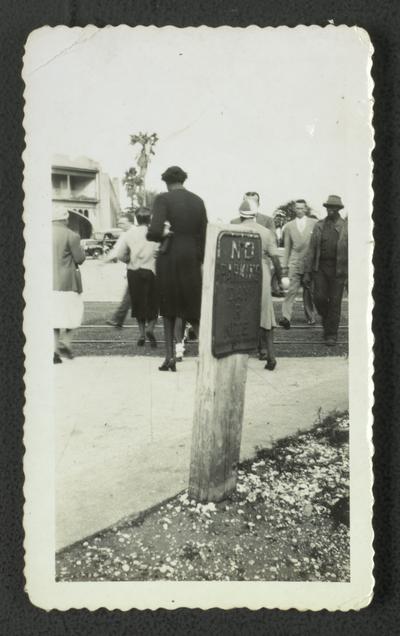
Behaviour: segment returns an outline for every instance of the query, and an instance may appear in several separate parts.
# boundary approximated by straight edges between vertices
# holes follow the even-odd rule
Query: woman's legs
[[[71,359],[73,358],[72,349],[71,351],[72,345],[72,341],[73,329],[64,329],[59,331],[59,338],[58,336],[59,344],[59,350],[63,356]]]
[[[59,353],[60,337],[60,329],[53,329],[54,339],[54,353]]]
[[[176,342],[180,342],[183,340],[186,322],[180,317],[176,317],[175,322],[174,333]]]
[[[147,334],[151,334],[154,335],[154,330],[156,323],[156,319],[152,319],[147,322]]]
[[[138,287],[141,291],[141,301],[143,313],[146,317],[141,330],[141,337],[144,339],[146,335],[154,349],[158,344],[154,335],[154,330],[157,319],[158,307],[155,283],[155,275],[149,270],[143,269],[139,269],[137,274],[140,284]]]
[[[262,360],[267,360],[268,358],[267,332],[266,328],[260,327],[259,332],[259,359]]]
[[[54,345],[53,362],[56,363],[60,363],[62,362],[59,351],[60,351],[60,330],[58,329],[53,329],[54,341]]]
[[[139,329],[139,338],[137,342],[138,346],[143,346],[145,343],[145,321],[141,320],[138,318],[136,318]]]
[[[165,340],[166,360],[174,359],[174,341],[175,317],[163,317],[164,333]]]
[[[275,368],[276,364],[275,352],[274,341],[273,328],[269,330],[265,330],[265,338],[267,353],[267,363],[265,366],[266,369],[272,370]]]
[[[199,321],[191,321],[190,323],[197,340],[199,337]]]
[[[180,317],[175,318],[175,327],[174,331],[175,337],[175,343],[176,361],[183,361],[184,349],[184,337],[186,321]]]
[[[157,318],[155,318],[153,319],[148,320],[147,325],[146,335],[150,342],[152,348],[157,348],[157,341],[154,334],[154,330]]]
[[[72,342],[72,329],[64,329],[62,335],[60,338],[60,340],[64,348],[68,349],[69,351],[71,350]]]

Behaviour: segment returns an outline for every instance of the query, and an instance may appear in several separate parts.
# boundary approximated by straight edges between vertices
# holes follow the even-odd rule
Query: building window
[[[53,194],[61,196],[62,195],[67,194],[68,188],[68,179],[67,175],[63,174],[52,174],[52,186]]]
[[[71,195],[72,198],[83,199],[96,198],[96,180],[94,175],[86,176],[88,175],[70,175],[70,179]]]

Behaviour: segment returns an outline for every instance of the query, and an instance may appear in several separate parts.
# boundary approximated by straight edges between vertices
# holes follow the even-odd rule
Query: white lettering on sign
[[[222,278],[230,278],[232,273],[236,277],[247,279],[254,279],[258,274],[260,270],[260,266],[261,265],[257,264],[238,262],[232,263],[221,263],[218,268]]]
[[[254,258],[255,254],[255,245],[253,241],[247,241],[244,245],[244,258],[246,259],[250,259]]]
[[[240,243],[239,244],[236,240],[232,240],[231,255],[231,259],[235,259],[235,258],[239,259],[241,258],[241,254]]]
[[[245,241],[241,240],[239,243],[236,239],[232,240],[231,253],[231,261],[236,259],[241,260],[243,259],[248,260],[253,259],[255,255],[255,245],[253,241]]]

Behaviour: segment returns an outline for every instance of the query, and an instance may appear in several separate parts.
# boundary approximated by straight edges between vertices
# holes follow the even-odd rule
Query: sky
[[[329,194],[341,195],[346,211],[364,204],[369,187],[372,136],[369,124],[372,103],[369,97],[367,55],[370,45],[365,32],[345,27],[260,29],[256,27],[210,29],[144,28],[70,29],[60,27],[36,32],[37,45],[25,71],[31,77],[43,123],[43,143],[49,154],[66,154],[71,158],[85,155],[98,162],[110,176],[120,178],[134,162],[137,150],[129,144],[130,135],[140,132],[157,133],[159,138],[147,176],[147,187],[160,191],[166,189],[159,176],[170,165],[180,165],[190,175],[185,186],[204,198],[210,219],[227,221],[236,215],[244,192],[252,189],[261,193],[261,211],[270,214],[281,204],[295,198],[305,198],[318,215],[323,216],[323,203]],[[121,185],[122,205],[128,204]]]

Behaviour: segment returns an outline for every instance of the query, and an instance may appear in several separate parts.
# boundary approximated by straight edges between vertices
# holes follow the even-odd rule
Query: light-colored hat
[[[324,207],[333,206],[331,207],[336,207],[340,209],[344,208],[342,201],[340,197],[336,195],[329,195],[328,199],[327,200],[323,205]]]
[[[52,221],[56,221],[67,220],[69,216],[69,214],[68,210],[64,207],[59,205],[54,205],[52,211]]]
[[[249,201],[246,197],[242,202],[239,208],[240,217],[245,218],[253,218],[255,217],[257,213],[257,209],[253,201]]]

